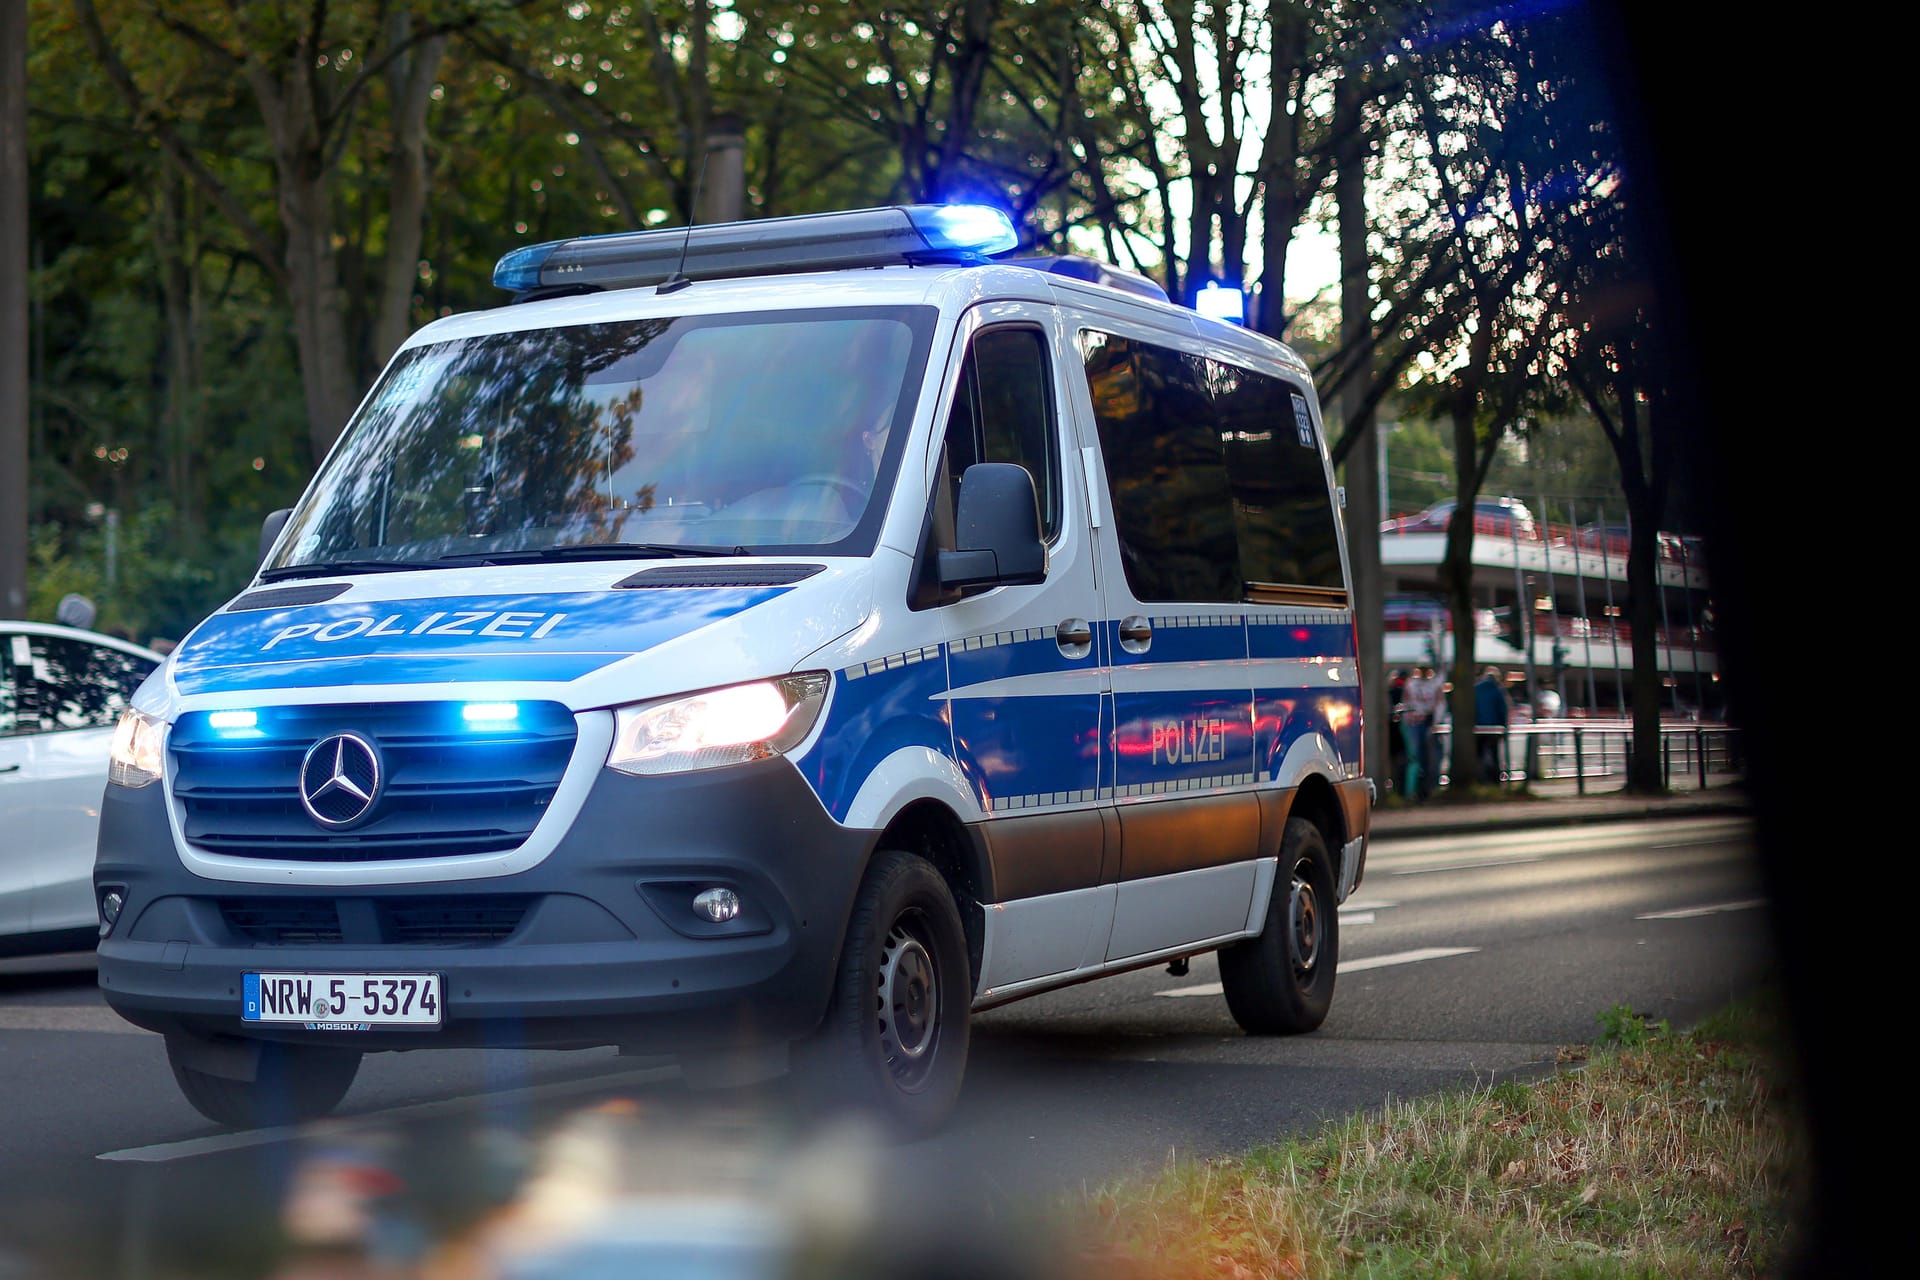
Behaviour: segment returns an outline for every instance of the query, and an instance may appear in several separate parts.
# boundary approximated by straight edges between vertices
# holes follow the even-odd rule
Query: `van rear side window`
[[[1191,354],[1097,331],[1084,331],[1081,344],[1129,588],[1142,601],[1236,602],[1255,598],[1255,587],[1277,585],[1343,591],[1337,527],[1325,473],[1304,394],[1285,380]]]

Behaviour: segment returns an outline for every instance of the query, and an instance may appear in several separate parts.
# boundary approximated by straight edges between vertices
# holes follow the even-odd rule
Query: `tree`
[[[1541,200],[1573,176],[1553,147],[1539,139],[1562,104],[1554,84],[1533,74],[1520,32],[1501,24],[1469,46],[1431,46],[1419,54],[1426,73],[1413,81],[1412,110],[1434,185],[1435,232],[1447,242],[1459,273],[1448,285],[1461,320],[1451,346],[1419,394],[1451,422],[1456,480],[1456,517],[1450,522],[1439,575],[1457,638],[1476,635],[1471,588],[1474,504],[1502,439],[1527,425],[1522,412],[1551,404],[1558,389],[1544,377],[1546,351],[1560,324],[1562,258],[1551,204]],[[1451,669],[1451,777],[1476,777],[1472,644],[1457,644]]]
[[[481,9],[453,8],[443,14],[417,15],[404,3],[372,12],[308,0],[307,4],[170,5],[153,13],[130,9],[111,33],[91,0],[73,0],[73,13],[88,45],[139,130],[241,236],[253,258],[287,299],[300,364],[312,454],[322,456],[343,428],[369,366],[385,356],[409,327],[426,197],[426,118],[448,33],[477,24]],[[376,323],[363,346],[349,330],[344,268],[346,231],[338,224],[342,176],[375,121],[374,97],[385,94],[386,190]],[[232,83],[244,85],[268,147],[275,217],[261,217],[237,181],[203,153],[193,137],[194,109]],[[362,237],[354,256],[372,257]]]
[[[1526,72],[1553,87],[1557,112],[1540,122],[1535,146],[1559,154],[1557,178],[1548,191],[1564,289],[1561,324],[1552,344],[1550,370],[1583,401],[1604,434],[1618,464],[1618,480],[1628,508],[1627,617],[1631,631],[1633,748],[1628,787],[1643,792],[1662,790],[1660,710],[1663,692],[1656,654],[1661,617],[1658,536],[1666,518],[1677,466],[1678,439],[1664,321],[1651,277],[1646,228],[1634,203],[1615,114],[1590,52],[1595,42],[1588,17],[1578,12],[1543,17],[1528,29]]]

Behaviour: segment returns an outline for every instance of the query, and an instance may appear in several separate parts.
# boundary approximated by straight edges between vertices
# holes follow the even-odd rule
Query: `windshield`
[[[324,564],[432,564],[604,554],[812,552],[861,555],[873,545],[930,341],[935,311],[926,307],[894,307],[652,319],[518,331],[419,346],[395,360],[300,505],[266,573]]]

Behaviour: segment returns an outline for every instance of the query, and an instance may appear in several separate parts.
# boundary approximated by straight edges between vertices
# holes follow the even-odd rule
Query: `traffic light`
[[[1551,659],[1552,669],[1556,677],[1565,670],[1568,664],[1568,649],[1563,645],[1557,642],[1553,646]]]

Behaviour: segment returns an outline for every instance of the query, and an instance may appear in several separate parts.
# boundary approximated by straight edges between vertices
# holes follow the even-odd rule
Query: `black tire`
[[[858,892],[836,972],[834,989],[822,1028],[796,1054],[795,1075],[808,1103],[868,1111],[907,1136],[921,1136],[939,1129],[957,1103],[968,1051],[971,978],[964,928],[946,882],[923,858],[893,849],[875,853]]]
[[[344,1099],[356,1076],[362,1055],[357,1051],[263,1042],[255,1079],[248,1082],[211,1074],[183,1062],[183,1053],[170,1038],[167,1053],[176,1082],[190,1104],[207,1119],[227,1127],[250,1128],[299,1123],[328,1114]]]
[[[1332,861],[1322,831],[1306,819],[1289,818],[1283,834],[1279,866],[1263,931],[1258,936],[1220,949],[1218,956],[1224,992],[1231,1015],[1246,1032],[1258,1035],[1300,1034],[1320,1027],[1331,1007],[1338,955],[1338,922]]]

